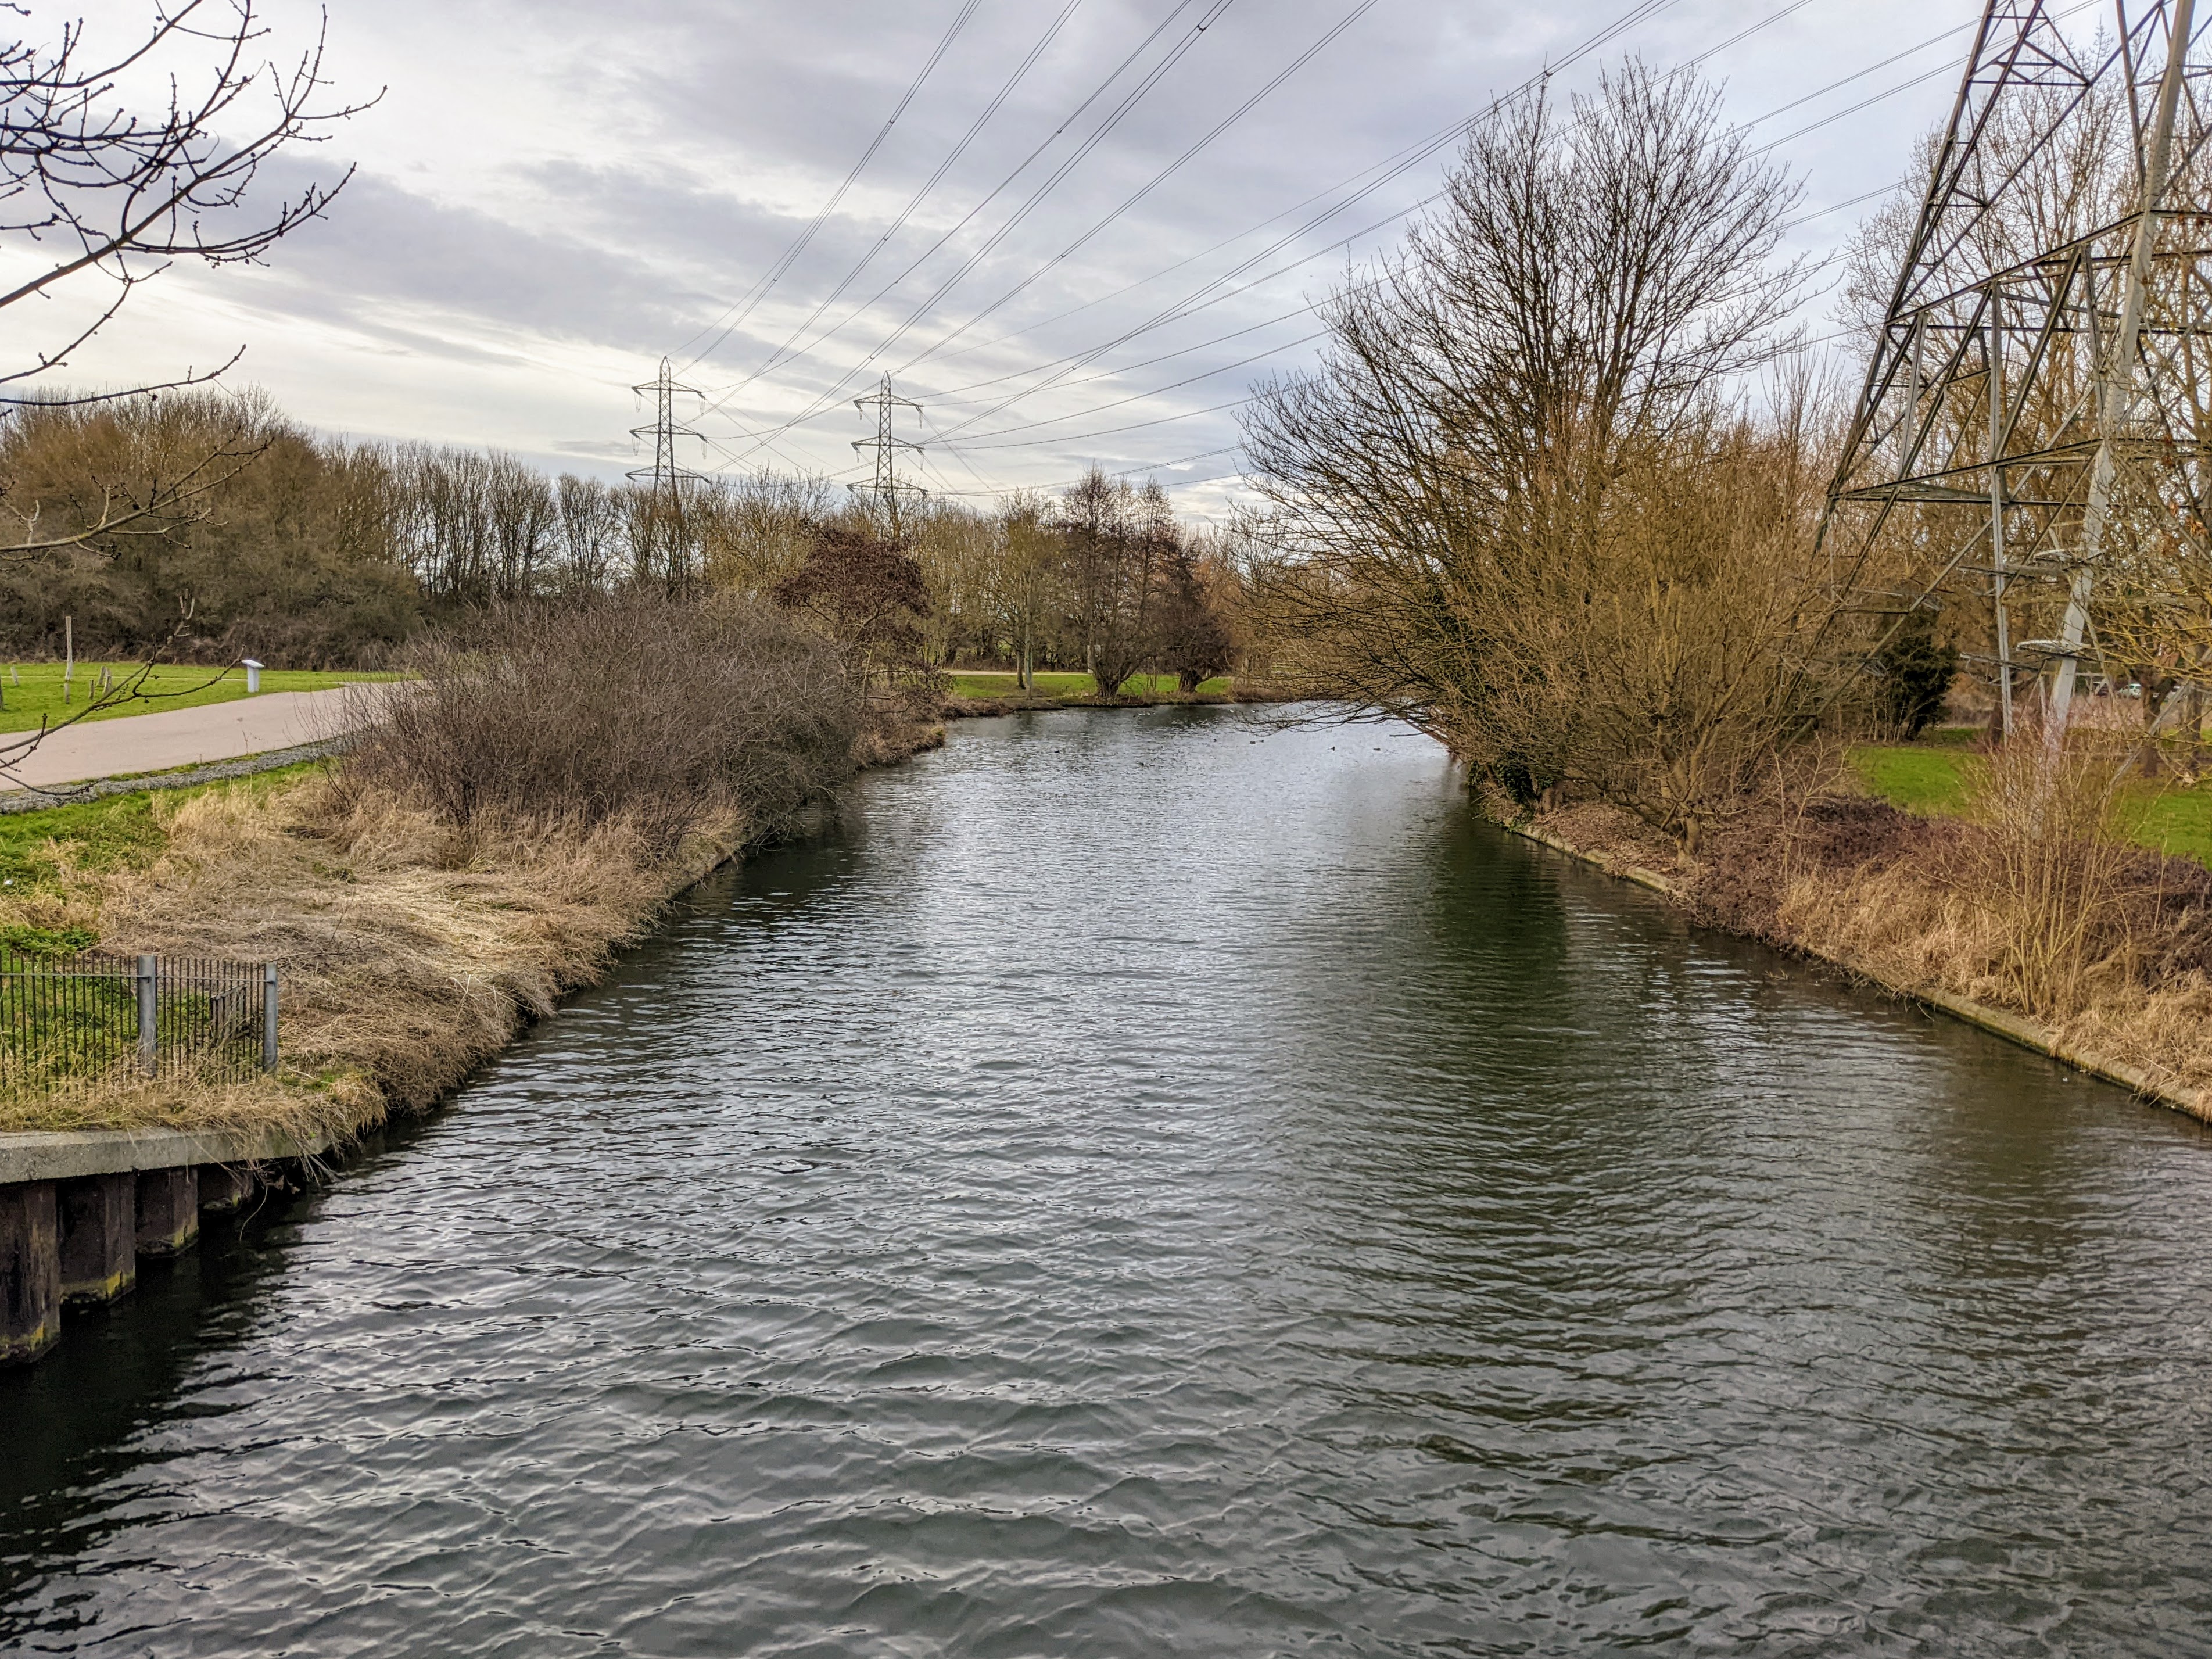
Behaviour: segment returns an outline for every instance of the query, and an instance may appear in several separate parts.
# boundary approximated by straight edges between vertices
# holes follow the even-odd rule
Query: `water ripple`
[[[848,825],[702,888],[665,935],[524,1040],[434,1125],[395,1139],[325,1193],[220,1237],[112,1313],[77,1321],[54,1361],[0,1381],[0,1638],[26,1650],[131,1654],[795,1655],[2212,1654],[2211,1136],[2016,1051],[1686,925],[1659,905],[1474,823],[1439,755],[1419,738],[1280,731],[1233,710],[976,722],[937,757],[868,781]]]

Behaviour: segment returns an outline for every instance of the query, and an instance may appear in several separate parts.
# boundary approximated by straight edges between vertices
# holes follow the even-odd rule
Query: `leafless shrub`
[[[2017,1006],[2045,1018],[2081,1005],[2085,978],[2094,970],[2124,981],[2137,978],[2148,935],[2161,920],[2154,896],[2124,890],[2134,853],[2109,833],[2124,754],[2099,746],[2075,745],[2055,762],[2035,744],[1999,747],[1979,771],[1972,805],[1983,832],[1963,842],[1959,866],[1961,889],[1996,926],[2002,956],[1997,969]]]
[[[833,651],[770,610],[729,599],[688,606],[643,591],[567,606],[498,608],[415,648],[406,664],[420,680],[390,702],[345,763],[345,787],[421,799],[449,823],[465,827],[514,817],[633,825],[653,854],[665,855],[708,817],[738,807],[757,830],[770,830],[842,780],[850,768],[858,715]]]

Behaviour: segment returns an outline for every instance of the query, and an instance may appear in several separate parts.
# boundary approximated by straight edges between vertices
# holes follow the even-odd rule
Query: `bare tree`
[[[1713,764],[1699,722],[1741,715],[1806,632],[1808,596],[1746,513],[1803,496],[1801,430],[1776,449],[1728,410],[1747,375],[1776,360],[1803,270],[1774,258],[1796,187],[1721,120],[1717,91],[1689,74],[1662,76],[1631,62],[1565,113],[1540,95],[1514,104],[1474,132],[1438,210],[1373,279],[1340,291],[1324,313],[1331,338],[1317,373],[1264,385],[1248,419],[1248,453],[1279,546],[1256,582],[1274,634],[1293,647],[1286,667],[1312,691],[1420,726],[1502,778],[1575,781],[1650,815],[1688,841],[1739,768]],[[1757,672],[1725,672],[1713,641],[1758,656]],[[1765,713],[1720,746],[1730,754],[1771,728]],[[1746,582],[1728,564],[1755,552],[1760,574]],[[1723,462],[1726,487],[1698,488],[1701,472]],[[1640,747],[1635,756],[1602,757],[1606,743]]]
[[[485,499],[494,565],[494,591],[498,599],[511,601],[537,597],[542,589],[560,515],[554,485],[544,475],[513,455],[494,453],[488,457]]]
[[[705,578],[711,586],[759,599],[801,567],[812,550],[817,529],[836,515],[838,497],[825,480],[763,474],[749,477],[714,480],[694,490],[693,518],[700,528]]]
[[[1000,517],[996,561],[987,579],[988,599],[1003,629],[1015,662],[1018,688],[1033,693],[1039,646],[1046,644],[1055,615],[1066,608],[1067,600],[1060,544],[1048,526],[1047,507],[1033,497],[1018,494]]]
[[[299,224],[321,215],[345,181],[307,185],[258,214],[251,210],[259,170],[288,145],[325,139],[331,125],[363,106],[325,104],[321,35],[286,69],[254,56],[266,32],[255,0],[155,0],[151,20],[129,45],[91,53],[82,21],[64,26],[57,43],[0,40],[0,233],[26,247],[34,268],[0,294],[0,311],[89,287],[97,296],[27,362],[0,366],[0,404],[64,400],[21,387],[61,367],[118,313],[135,289],[182,258],[215,265],[255,261]],[[145,523],[200,499],[248,458],[218,450],[138,490],[114,489],[94,522],[46,536],[30,515],[17,514],[20,533],[0,545],[0,556],[23,557]],[[167,80],[166,106],[149,114],[133,106],[127,88]],[[85,395],[96,401],[212,380],[228,363],[152,386]],[[204,50],[212,63],[196,76],[177,60]],[[26,9],[9,3],[0,11],[25,19]]]
[[[1153,654],[1162,576],[1179,541],[1171,511],[1160,485],[1151,481],[1141,490],[1094,468],[1060,497],[1055,523],[1062,539],[1065,580],[1074,627],[1100,696],[1114,697]]]
[[[332,185],[310,184],[258,215],[248,205],[260,167],[291,143],[317,141],[362,106],[325,105],[321,33],[287,70],[254,56],[266,33],[254,0],[153,0],[150,20],[131,43],[111,52],[88,52],[82,20],[64,26],[58,42],[44,46],[20,34],[0,41],[0,234],[25,247],[31,270],[0,294],[0,313],[104,283],[107,288],[27,363],[0,364],[0,407],[134,397],[213,380],[230,363],[153,386],[66,398],[24,385],[61,367],[118,313],[134,289],[180,258],[215,265],[253,261],[301,222],[321,215],[351,170]],[[43,532],[35,512],[0,505],[15,521],[15,533],[0,543],[0,560],[23,561],[125,533],[164,533],[251,462],[258,451],[221,445],[130,483],[102,481],[100,510],[58,534]],[[161,696],[146,689],[159,653],[111,686],[64,726],[126,702]],[[166,81],[166,108],[149,115],[133,106],[125,86]],[[175,64],[176,54],[209,48],[213,67],[196,78]],[[8,746],[0,762],[18,763],[45,738],[46,729]],[[7,3],[0,15],[27,19],[24,6]],[[269,100],[255,116],[251,96],[258,88]],[[189,605],[172,640],[190,628]]]
[[[563,585],[582,592],[606,591],[612,586],[617,551],[623,532],[624,514],[617,492],[605,481],[563,473],[556,484],[560,557]]]

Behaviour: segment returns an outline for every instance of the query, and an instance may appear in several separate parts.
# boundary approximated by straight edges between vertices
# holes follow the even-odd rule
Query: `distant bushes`
[[[514,818],[630,823],[654,852],[665,854],[714,817],[735,809],[758,828],[770,830],[849,772],[860,714],[833,648],[774,611],[730,598],[684,605],[646,590],[562,605],[498,608],[410,647],[404,662],[420,679],[392,694],[379,723],[353,750],[344,769],[346,787],[413,795],[459,826]]]
[[[369,666],[419,629],[427,613],[422,591],[400,556],[391,531],[391,472],[375,451],[322,441],[282,417],[264,397],[193,391],[86,406],[26,404],[0,421],[0,544],[59,538],[120,518],[122,527],[37,556],[0,558],[0,650],[13,657],[60,657],[66,617],[80,657],[134,656],[158,648],[182,659],[218,662],[251,654],[283,667]]]

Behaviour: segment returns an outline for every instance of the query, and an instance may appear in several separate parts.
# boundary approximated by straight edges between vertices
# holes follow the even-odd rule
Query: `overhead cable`
[[[772,289],[811,244],[878,150],[922,86],[980,6],[981,0],[966,0],[905,93],[857,161],[794,242],[745,295],[717,320],[684,343],[679,350],[687,350],[702,337],[718,330],[714,341],[691,357],[687,367],[696,364],[711,352],[750,315],[752,309]]]
[[[818,397],[815,404],[788,424],[811,417],[835,402],[845,386],[871,366],[876,356],[895,341],[975,264],[994,249],[1121,121],[1194,44],[1234,0],[1212,0],[1198,21],[1079,144],[1030,194],[1015,212],[922,307],[862,362]],[[1198,0],[1182,0],[1054,131],[973,210],[860,310],[866,310],[884,296],[1008,186],[1135,62],[1171,23]],[[702,416],[718,412],[740,388],[734,387],[708,405]]]
[[[835,303],[904,227],[1055,40],[1085,0],[1067,0],[1042,36],[939,163],[869,248],[805,319],[796,326],[763,362],[745,375],[732,391],[743,388],[792,356],[793,344]]]
[[[1377,3],[1377,0],[1358,0],[1350,11],[1274,76],[1106,215],[1095,222],[1067,246],[952,331],[910,360],[899,372],[907,374],[1015,298],[1127,214],[1352,27]]]

